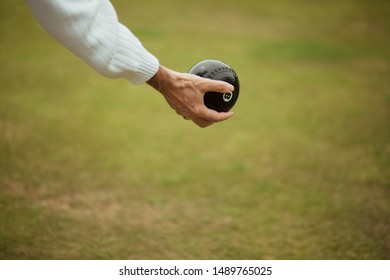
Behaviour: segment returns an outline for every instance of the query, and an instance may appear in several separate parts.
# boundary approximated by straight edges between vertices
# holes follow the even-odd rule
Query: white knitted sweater
[[[33,14],[47,32],[72,52],[101,74],[107,77],[114,78],[124,78],[135,84],[141,84],[146,82],[157,72],[159,65],[158,59],[146,50],[141,43],[129,29],[119,22],[116,12],[110,1],[106,0],[25,0]]]

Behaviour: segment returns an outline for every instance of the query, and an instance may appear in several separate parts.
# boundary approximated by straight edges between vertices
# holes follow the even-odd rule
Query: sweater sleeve
[[[129,29],[119,22],[115,9],[109,0],[25,0],[30,9],[41,25],[49,34],[102,75],[111,78],[124,78],[137,85],[147,82],[157,72],[159,65],[158,59],[146,50],[141,43]]]

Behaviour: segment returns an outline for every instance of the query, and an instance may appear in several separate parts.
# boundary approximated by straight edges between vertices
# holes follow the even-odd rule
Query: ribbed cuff
[[[110,65],[111,71],[116,72],[122,77],[128,80],[135,85],[143,84],[153,77],[158,70],[159,66],[159,62],[157,58],[144,48],[140,41],[124,26],[120,23],[116,52],[113,57]]]

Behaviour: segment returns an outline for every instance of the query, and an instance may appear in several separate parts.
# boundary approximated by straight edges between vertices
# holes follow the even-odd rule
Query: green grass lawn
[[[149,50],[159,58],[161,64],[185,73],[194,63],[207,58],[221,59],[231,65],[240,76],[241,92],[231,120],[202,129],[176,115],[158,92],[145,85],[135,87],[124,80],[111,80],[100,76],[72,55],[43,31],[24,4],[11,1],[0,1],[0,259],[390,259],[390,1],[305,1],[301,0],[259,1],[140,1],[136,2],[113,0],[122,22],[131,28]]]

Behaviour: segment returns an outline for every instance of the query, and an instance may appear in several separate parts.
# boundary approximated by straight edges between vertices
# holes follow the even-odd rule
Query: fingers
[[[234,90],[234,86],[226,82],[222,81],[218,81],[209,79],[204,79],[206,80],[203,84],[201,89],[203,93],[210,92],[226,93],[235,91]]]
[[[198,82],[198,83],[199,88],[204,95],[206,92],[215,92],[224,93],[233,92],[235,87],[227,82],[226,82],[218,80],[214,80],[202,77],[192,74],[186,74],[190,76],[192,80],[198,80],[202,82]]]
[[[228,119],[235,114],[232,112],[218,112],[214,110],[208,108],[203,104],[202,104],[195,117],[192,118],[192,121],[200,127],[206,127],[211,125],[214,123],[223,121]],[[200,91],[204,94],[207,92],[214,92],[225,93],[234,91],[234,86],[226,82],[222,81],[213,80],[199,77],[203,81],[199,86]]]
[[[223,121],[228,119],[234,115],[234,113],[230,111],[231,112],[222,112],[220,113],[206,108],[205,113],[201,114],[203,116],[201,117],[197,117],[192,119],[193,122],[200,127],[203,128],[207,127],[215,123]]]
[[[200,118],[196,118],[192,120],[195,124],[202,128],[208,127],[209,126],[213,124],[214,124],[214,122],[208,121],[204,119]]]
[[[231,111],[227,112],[219,112],[209,109],[208,108],[204,106],[205,109],[203,110],[202,114],[199,115],[203,116],[200,118],[213,122],[219,122],[224,121],[228,119],[234,115],[235,114]]]
[[[191,120],[197,125],[202,128],[208,127],[209,126],[215,123],[223,121],[228,119],[234,115],[234,113],[232,112],[227,112],[219,113],[215,111],[211,110],[211,114],[207,113],[203,114],[202,113],[202,117],[194,117],[193,118],[185,117],[183,115],[183,119],[187,120]],[[203,117],[204,116],[206,116],[206,118]],[[205,109],[208,110],[210,110],[209,109]]]
[[[195,111],[190,118],[196,125],[203,128],[211,125],[218,122],[224,121],[228,119],[234,115],[234,113],[230,111],[231,112],[218,112],[214,110],[210,109],[205,106],[203,102],[199,105],[198,110]],[[219,81],[198,77],[203,80],[199,85],[199,89],[201,93],[205,94],[207,92],[216,92],[225,93],[234,91],[233,85],[223,81]]]

